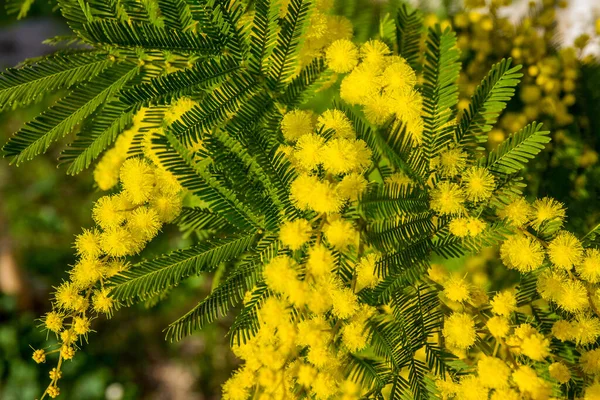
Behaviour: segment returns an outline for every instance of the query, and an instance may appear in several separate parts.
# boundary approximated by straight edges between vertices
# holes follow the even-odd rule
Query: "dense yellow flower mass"
[[[142,125],[145,109],[135,116],[132,128],[119,137],[114,148],[107,151],[95,170],[96,182],[101,189],[108,189],[120,184],[121,190],[117,193],[100,197],[93,206],[92,215],[97,227],[85,229],[75,238],[74,247],[79,258],[69,272],[69,280],[57,287],[54,294],[53,311],[47,313],[43,319],[44,328],[58,337],[58,349],[47,353],[42,350],[35,350],[34,359],[38,362],[44,362],[47,354],[59,352],[58,366],[51,375],[51,382],[44,394],[53,398],[59,395],[58,382],[61,376],[60,368],[64,360],[72,359],[91,330],[91,320],[97,315],[111,316],[118,304],[111,296],[109,288],[104,286],[107,279],[127,270],[129,266],[124,257],[138,254],[159,232],[163,224],[171,221],[181,212],[183,190],[174,176],[160,165],[139,157],[126,158],[132,137]],[[167,205],[159,200],[169,198]]]

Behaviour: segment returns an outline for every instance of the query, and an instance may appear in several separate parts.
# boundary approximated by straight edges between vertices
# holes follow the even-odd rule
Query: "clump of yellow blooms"
[[[372,40],[365,43],[359,49],[351,42],[347,40],[339,40],[331,45],[327,51],[327,61],[331,70],[340,73],[348,73],[341,82],[340,93],[341,98],[348,103],[361,105],[368,121],[375,125],[381,125],[394,117],[405,126],[415,143],[420,143],[423,129],[423,122],[421,116],[421,95],[416,89],[417,78],[415,73],[403,58],[391,55],[390,49],[384,42],[377,40]]]
[[[42,318],[44,328],[58,338],[57,347],[51,351],[35,350],[33,357],[36,362],[45,362],[46,355],[58,353],[58,365],[50,372],[51,382],[43,394],[53,398],[59,395],[58,381],[61,376],[61,367],[64,362],[73,358],[91,330],[91,320],[98,315],[110,316],[119,305],[111,296],[109,287],[105,285],[108,279],[131,268],[125,257],[140,253],[159,232],[163,224],[171,222],[181,212],[183,190],[174,176],[160,165],[139,157],[127,157],[127,144],[121,139],[133,134],[128,131],[120,137],[114,148],[108,150],[95,171],[96,182],[100,188],[111,188],[119,184],[119,192],[101,197],[96,202],[92,211],[92,217],[97,226],[90,229],[83,229],[82,233],[76,236],[74,244],[78,259],[69,272],[69,280],[57,287],[54,294],[53,309]],[[131,132],[139,128],[145,109],[136,115]],[[111,157],[118,152],[123,159],[117,163],[115,158],[109,163],[107,157]],[[118,171],[117,181],[113,182],[113,174],[115,167]]]
[[[324,400],[332,398],[359,399],[364,389],[345,375],[343,359],[350,353],[359,352],[367,347],[369,340],[368,320],[379,312],[374,308],[360,302],[358,294],[361,290],[375,286],[379,281],[376,271],[377,254],[362,246],[353,221],[342,216],[341,208],[355,200],[366,187],[366,181],[362,174],[370,164],[370,154],[362,142],[354,139],[355,134],[346,117],[337,110],[331,110],[319,117],[320,124],[335,131],[335,135],[328,140],[311,131],[304,130],[294,135],[294,129],[308,127],[310,115],[296,111],[286,114],[306,119],[307,125],[297,120],[293,125],[285,115],[281,126],[286,138],[295,141],[286,153],[300,172],[292,184],[290,197],[297,208],[313,211],[318,215],[312,220],[300,219],[285,222],[280,226],[279,238],[283,246],[293,252],[281,254],[267,261],[262,273],[270,295],[262,298],[258,289],[247,294],[246,301],[255,301],[259,323],[258,329],[250,339],[239,339],[233,350],[245,362],[223,386],[223,399],[228,400],[240,400],[255,396],[262,398],[294,398],[301,394]],[[324,162],[321,155],[314,157],[315,163],[301,162],[306,150],[298,146],[310,139],[321,143],[315,151],[320,152],[332,143],[339,147],[343,141],[358,143],[356,154],[338,164],[352,166],[341,171]],[[342,274],[337,254],[352,255],[352,279]],[[354,180],[353,196],[342,195],[337,190],[349,176]],[[339,156],[349,156],[343,151]]]
[[[281,127],[284,137],[290,142],[290,146],[284,146],[282,150],[300,174],[291,184],[291,200],[299,209],[310,210],[320,213],[335,214],[349,201],[355,201],[367,187],[367,180],[362,176],[370,165],[371,152],[364,141],[356,138],[356,134],[348,118],[340,110],[328,110],[318,117],[319,124],[324,128],[334,130],[334,135],[327,139],[319,134],[312,113],[294,109],[283,116]],[[345,228],[339,225],[345,223],[340,221],[328,226],[330,239],[343,246],[347,238],[334,239],[335,231]]]

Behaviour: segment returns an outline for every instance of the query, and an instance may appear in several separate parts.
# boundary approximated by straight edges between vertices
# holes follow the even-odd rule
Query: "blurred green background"
[[[0,400],[34,399],[40,395],[48,382],[48,372],[52,367],[52,357],[40,367],[31,360],[32,349],[44,346],[47,338],[37,327],[37,319],[50,309],[49,299],[54,286],[66,277],[67,266],[75,261],[71,242],[81,228],[92,226],[91,206],[102,193],[94,191],[90,171],[71,178],[56,166],[59,149],[55,146],[46,154],[20,167],[10,166],[8,160],[0,159]],[[227,379],[236,362],[228,346],[227,330],[232,320],[226,318],[179,343],[165,343],[163,328],[195,305],[211,288],[210,278],[200,277],[190,280],[157,306],[143,305],[120,309],[111,320],[97,320],[89,344],[64,366],[61,399],[117,399],[194,400],[220,398],[220,384]],[[567,110],[574,118],[567,123],[557,122],[555,114],[542,112],[535,116],[553,131],[554,142],[528,170],[525,178],[529,185],[527,192],[530,197],[550,195],[565,203],[569,209],[568,227],[579,233],[585,233],[599,221],[600,168],[597,161],[600,148],[600,68],[595,60],[579,65],[575,92],[578,102]],[[438,14],[427,18],[428,23],[451,21],[458,29],[459,41],[462,45],[464,69],[469,76],[460,82],[462,99],[467,97],[492,64],[513,53],[514,31],[507,46],[484,46],[493,42],[490,33],[501,29],[501,17],[477,17],[465,12],[452,1],[442,1],[438,7],[428,3],[425,8]],[[37,1],[28,18],[20,21],[0,10],[0,69],[15,65],[20,61],[52,51],[51,47],[40,44],[45,38],[69,32],[50,3]],[[357,40],[390,34],[390,17],[400,1],[376,2],[369,0],[339,0],[335,11],[350,18],[356,26]],[[516,282],[516,274],[509,274],[495,262],[497,252],[491,249],[478,256],[447,263],[448,268],[469,271],[472,281],[493,290],[498,289],[496,282]],[[48,103],[41,103],[27,110],[8,111],[0,114],[0,143],[4,143],[23,123],[36,115]],[[503,128],[494,134],[501,139],[514,130],[510,127],[528,122],[519,116],[526,106],[518,93],[500,122]],[[182,237],[175,229],[168,230],[143,253],[144,257],[189,244],[191,239]],[[542,37],[546,52],[535,59],[523,58],[526,67],[557,58],[556,48],[548,44],[560,43],[560,39],[554,34]],[[323,101],[331,91],[324,91],[314,106],[321,110],[329,106]],[[558,1],[544,1],[548,9],[557,8]],[[491,20],[492,30],[485,29],[487,19]],[[536,9],[541,18],[547,18],[543,12]]]

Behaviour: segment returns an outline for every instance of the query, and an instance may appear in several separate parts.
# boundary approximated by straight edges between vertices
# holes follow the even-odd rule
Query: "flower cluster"
[[[163,224],[171,222],[181,213],[183,190],[173,175],[161,166],[139,157],[127,158],[127,152],[133,136],[142,124],[144,109],[136,117],[133,127],[121,136],[113,148],[107,152],[95,171],[96,182],[100,188],[119,186],[119,192],[98,198],[91,213],[96,227],[85,229],[76,237],[74,245],[78,258],[69,272],[69,279],[56,288],[53,301],[53,309],[42,318],[43,326],[49,333],[55,334],[58,340],[57,348],[52,350],[41,349],[33,351],[33,359],[38,363],[45,362],[47,354],[59,353],[58,365],[50,373],[51,382],[43,394],[53,398],[59,395],[58,381],[61,376],[61,367],[64,361],[72,359],[91,330],[91,321],[99,315],[110,316],[118,304],[110,295],[110,288],[104,284],[111,278],[131,267],[125,257],[139,254],[150,240],[158,234]],[[117,179],[113,179],[117,168]]]
[[[422,96],[415,88],[417,77],[414,71],[402,57],[391,55],[390,49],[384,42],[377,40],[372,40],[365,43],[358,49],[350,40],[338,40],[327,49],[327,59],[330,69],[339,73],[348,73],[341,82],[340,93],[341,98],[349,104],[357,104],[363,106],[365,115],[368,121],[375,125],[381,125],[394,117],[403,123],[415,142],[420,142],[423,129],[423,121],[421,117]]]
[[[339,110],[333,109],[325,112],[316,118],[311,111],[297,110],[286,113],[283,118],[281,126],[284,137],[292,144],[281,148],[299,174],[291,186],[291,200],[299,209],[331,214],[339,212],[346,202],[356,200],[367,187],[367,180],[362,176],[371,163],[371,152],[364,141],[356,138],[356,134],[351,123],[344,113]],[[325,133],[332,133],[327,140]]]

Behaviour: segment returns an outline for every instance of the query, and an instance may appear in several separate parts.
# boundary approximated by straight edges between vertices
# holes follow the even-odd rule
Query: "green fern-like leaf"
[[[499,144],[497,148],[488,155],[487,159],[482,159],[480,163],[485,166],[494,173],[502,175],[515,173],[523,168],[528,161],[532,159],[544,149],[546,144],[550,142],[549,131],[541,131],[542,123],[534,123],[528,125],[516,133],[510,135],[506,140]]]
[[[63,137],[74,130],[76,126],[100,107],[111,100],[126,84],[138,74],[139,68],[135,65],[126,63],[116,65],[108,69],[89,83],[75,89],[67,96],[63,98],[46,112],[27,124],[9,140],[3,149],[6,156],[14,156],[13,162],[19,164],[47,150],[51,143]]]
[[[113,63],[104,53],[82,53],[70,55],[52,55],[20,68],[9,69],[0,75],[0,111],[8,108],[27,105],[35,101],[43,95],[62,89],[69,88],[76,84],[91,80]]]
[[[419,11],[415,10],[411,12],[406,4],[403,4],[398,11],[396,21],[396,42],[399,55],[403,57],[414,70],[420,70],[419,60],[420,52],[420,47],[423,29],[422,17]]]
[[[489,73],[475,90],[468,108],[462,116],[459,123],[456,128],[456,142],[463,144],[476,144],[487,139],[485,133],[489,132],[508,102],[514,96],[515,88],[523,75],[519,72],[521,68],[520,64],[511,68],[511,58],[504,59],[499,63],[493,65]]]
[[[176,286],[184,279],[190,276],[212,271],[218,267],[220,263],[234,259],[249,249],[256,239],[256,234],[252,233],[200,244],[188,249],[178,250],[149,261],[144,261],[133,266],[130,270],[112,278],[111,283],[112,287],[111,292],[115,299],[125,301],[142,300],[152,296],[170,287]]]

